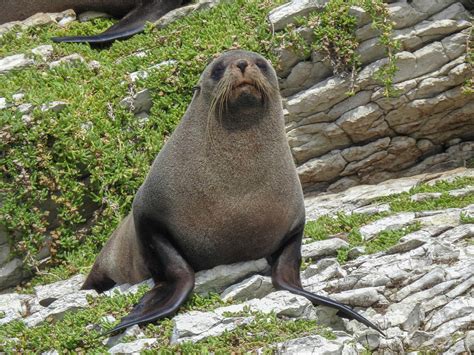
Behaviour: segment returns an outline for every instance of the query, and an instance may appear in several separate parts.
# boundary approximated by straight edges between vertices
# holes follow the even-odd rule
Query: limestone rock
[[[132,96],[128,96],[122,100],[121,100],[119,104],[124,107],[128,109],[134,113],[137,114],[141,112],[149,112],[153,104],[150,91],[149,89],[145,89],[138,92]]]
[[[16,54],[14,55],[9,56],[2,58],[0,58],[0,74],[4,74],[9,72],[9,71],[26,67],[26,66],[30,66],[34,64],[34,60],[25,56],[24,54]]]
[[[221,265],[209,270],[201,271],[196,274],[196,278],[194,292],[204,294],[211,292],[221,292],[230,285],[242,280],[252,274],[264,272],[268,266],[266,259],[260,259],[254,261],[244,262],[228,265]]]
[[[125,343],[120,343],[114,346],[108,350],[108,353],[115,354],[124,354],[137,353],[141,351],[146,349],[158,341],[156,338],[146,338],[144,339],[139,339],[131,342]]]
[[[45,285],[40,285],[34,287],[35,294],[40,304],[44,302],[51,303],[60,298],[66,295],[78,292],[84,282],[86,277],[82,274],[78,274],[69,279]]]
[[[36,47],[30,51],[32,52],[32,53],[41,57],[43,61],[46,61],[52,56],[53,52],[53,46],[51,45],[43,45]]]
[[[78,17],[79,22],[85,22],[93,20],[99,18],[109,18],[112,16],[108,14],[103,12],[95,11],[86,11],[79,14]]]
[[[225,289],[221,296],[223,300],[227,300],[231,299],[235,301],[246,300],[256,298],[262,298],[264,297],[274,290],[273,287],[272,282],[270,277],[258,275],[255,275],[241,282],[231,286]]]
[[[59,60],[49,63],[49,68],[52,69],[58,66],[63,65],[69,65],[73,66],[84,62],[84,58],[80,55],[76,53],[69,55],[59,59]]]
[[[6,288],[15,286],[21,282],[28,273],[23,269],[23,263],[19,258],[15,258],[10,261],[4,265],[0,267],[0,290],[6,289]]]
[[[324,257],[337,255],[337,251],[342,248],[346,248],[350,245],[345,241],[338,238],[329,238],[329,239],[318,241],[308,244],[303,245],[301,249],[302,255],[305,258],[311,258],[314,260]]]
[[[47,306],[36,312],[24,319],[25,323],[30,327],[35,326],[41,323],[47,319],[59,320],[63,318],[64,314],[68,311],[84,308],[88,307],[89,304],[86,297],[88,295],[95,296],[98,294],[92,290],[86,290],[68,294],[53,302]]]
[[[293,0],[286,4],[275,9],[271,11],[268,17],[270,23],[274,30],[280,30],[289,24],[293,22],[296,17],[303,16],[315,11],[322,9],[327,0]]]
[[[402,228],[407,226],[413,222],[415,218],[415,214],[410,212],[406,213],[400,213],[396,215],[387,217],[376,221],[360,228],[360,232],[362,236],[365,240],[369,240],[375,237],[379,233],[383,231],[398,229]]]

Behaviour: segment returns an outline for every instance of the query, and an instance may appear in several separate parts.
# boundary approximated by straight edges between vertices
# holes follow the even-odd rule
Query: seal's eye
[[[223,75],[226,69],[224,64],[221,60],[221,62],[216,63],[213,68],[211,74],[212,79],[217,80],[219,80]]]
[[[258,59],[257,59],[255,63],[258,68],[260,68],[260,70],[265,71],[268,69],[268,65],[267,64],[264,60]]]

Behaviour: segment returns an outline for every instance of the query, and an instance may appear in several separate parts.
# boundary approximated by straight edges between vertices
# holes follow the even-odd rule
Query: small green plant
[[[460,222],[463,224],[474,224],[474,216],[470,216],[466,213],[465,212],[461,212],[460,215]]]

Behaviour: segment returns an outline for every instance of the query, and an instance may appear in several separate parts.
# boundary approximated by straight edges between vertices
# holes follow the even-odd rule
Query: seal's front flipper
[[[272,282],[276,289],[282,289],[303,296],[311,301],[315,305],[322,305],[337,309],[338,315],[344,318],[357,320],[367,326],[376,330],[385,336],[381,329],[364,317],[349,307],[336,301],[323,296],[317,295],[303,289],[301,283],[299,270],[301,262],[301,241],[304,227],[300,227],[290,238],[286,244],[271,258],[272,268]]]
[[[181,6],[182,1],[178,0],[143,0],[140,5],[135,8],[118,22],[101,34],[89,36],[77,36],[55,37],[51,38],[55,42],[77,42],[100,43],[105,43],[120,39],[125,39],[143,31],[147,22],[154,22],[170,11]]]

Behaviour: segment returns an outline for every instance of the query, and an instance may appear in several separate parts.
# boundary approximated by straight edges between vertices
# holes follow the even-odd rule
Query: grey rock
[[[276,345],[278,355],[279,354],[292,354],[337,355],[342,354],[343,349],[344,345],[338,338],[334,340],[329,340],[321,336],[317,335],[314,335],[305,337],[291,340]]]
[[[231,285],[246,278],[251,274],[262,273],[268,268],[268,264],[265,258],[253,261],[237,263],[229,265],[221,265],[209,270],[201,271],[196,274],[196,278],[194,292],[204,294],[211,292],[221,292]]]
[[[434,313],[428,321],[425,326],[425,331],[432,331],[444,323],[453,319],[462,317],[474,314],[474,298],[466,296],[460,297],[453,300],[440,309],[435,311]]]
[[[2,244],[4,245],[0,245],[0,266],[5,264],[9,260],[10,256],[10,246],[7,244]]]
[[[51,45],[43,45],[36,47],[30,51],[32,52],[32,53],[39,56],[45,61],[49,59],[52,56],[53,52],[53,46]]]
[[[62,101],[54,101],[47,104],[43,104],[41,107],[41,111],[45,112],[46,111],[52,111],[58,113],[65,109],[67,107],[67,103]]]
[[[268,14],[268,19],[272,27],[276,31],[281,30],[294,21],[296,17],[304,16],[314,11],[321,10],[327,1],[328,0],[294,0],[290,2],[274,9]]]
[[[84,58],[80,55],[76,53],[73,53],[73,54],[63,57],[56,61],[49,63],[49,68],[52,69],[58,66],[63,65],[70,65],[72,66],[80,64],[78,63],[83,63],[85,62]]]
[[[460,189],[453,190],[448,193],[450,196],[457,197],[463,197],[467,196],[474,195],[474,186],[467,186],[467,187]]]
[[[20,319],[25,316],[27,312],[27,308],[26,304],[33,296],[14,293],[0,294],[0,312],[3,316],[0,319],[0,325],[6,324],[14,320]]]
[[[412,223],[415,219],[415,213],[408,212],[406,213],[401,213],[381,219],[361,227],[360,232],[364,240],[369,240],[375,237],[379,233],[383,231],[399,229],[407,226]]]
[[[140,79],[145,79],[149,76],[149,72],[158,69],[162,67],[167,66],[175,65],[177,62],[176,60],[168,60],[163,62],[162,62],[149,67],[147,69],[134,72],[130,73],[128,76],[131,82],[135,82]]]
[[[445,280],[446,272],[441,268],[436,268],[431,271],[420,278],[416,281],[406,286],[398,291],[395,295],[394,299],[397,301],[401,301],[414,292],[429,288],[434,286]]]
[[[324,286],[327,280],[343,277],[347,276],[347,272],[343,269],[335,259],[322,259],[317,263],[309,266],[302,274],[302,280],[303,286],[310,286],[315,287]],[[319,283],[320,285],[316,285]]]
[[[78,17],[79,22],[85,22],[93,20],[99,18],[111,18],[112,16],[106,13],[97,11],[86,11],[79,14]]]
[[[440,193],[419,193],[412,195],[410,198],[411,201],[416,202],[426,201],[432,199],[436,199],[440,197],[441,197],[442,194]]]
[[[142,112],[149,112],[153,104],[151,95],[150,90],[145,89],[138,92],[132,96],[129,96],[120,101],[120,105],[128,109],[136,114]]]
[[[223,315],[227,313],[231,313],[242,312],[247,306],[250,310],[268,314],[273,312],[278,316],[283,316],[295,318],[305,317],[306,318],[312,318],[314,313],[313,306],[309,300],[302,296],[296,295],[286,291],[276,291],[268,295],[261,299],[253,299],[240,304],[233,305],[219,308],[213,312],[219,315]]]
[[[347,256],[349,261],[355,259],[360,256],[365,254],[366,252],[366,248],[362,246],[358,247],[355,247],[350,249]]]
[[[160,18],[153,25],[158,28],[163,28],[167,26],[171,23],[192,13],[192,12],[210,9],[219,4],[221,0],[200,0],[195,3],[185,6],[180,7],[176,9],[170,11]]]
[[[25,318],[24,321],[29,327],[35,326],[50,318],[54,320],[58,320],[62,319],[65,313],[73,311],[78,309],[87,308],[89,304],[86,296],[88,295],[97,297],[97,292],[92,290],[83,291],[85,290],[74,293],[68,294],[55,301],[46,307],[44,307],[40,310]]]
[[[388,9],[390,18],[394,23],[394,28],[398,29],[407,27],[415,24],[426,17],[425,13],[421,12],[417,10],[405,1],[400,1],[393,4],[388,5]]]
[[[249,278],[241,282],[231,286],[224,290],[224,291],[221,295],[222,299],[226,301],[231,299],[235,301],[246,300],[256,298],[262,298],[269,294],[270,292],[274,291],[273,285],[270,277],[258,275],[254,275]]]
[[[384,297],[380,295],[379,291],[382,291],[383,287],[369,287],[365,288],[360,288],[352,290],[345,291],[340,293],[331,294],[331,298],[344,304],[347,304],[353,306],[369,307],[375,304],[380,301]]]
[[[108,353],[115,354],[126,354],[137,353],[148,348],[157,342],[157,338],[147,338],[143,339],[139,339],[131,342],[125,343],[120,343],[114,346],[108,350]]]
[[[341,153],[345,160],[349,162],[358,161],[364,159],[377,152],[385,149],[389,146],[390,142],[390,137],[386,137],[377,140],[368,144],[361,146],[355,146],[344,149]]]
[[[301,249],[302,255],[305,258],[309,258],[316,259],[329,256],[333,256],[337,255],[337,251],[342,248],[346,248],[350,245],[345,241],[338,238],[332,238],[324,240],[318,241],[308,244],[303,245]]]
[[[421,323],[425,317],[424,311],[419,303],[408,303],[405,302],[401,303],[394,303],[389,306],[385,315],[389,327],[393,327],[397,326],[406,331],[411,332],[415,330],[419,329]]]
[[[0,267],[0,290],[6,289],[6,288],[15,286],[21,282],[27,274],[23,267],[23,262],[19,258],[15,258],[10,261],[4,265]]]
[[[34,64],[34,60],[25,56],[24,54],[17,54],[9,56],[0,59],[0,74],[4,74],[12,70],[18,69],[33,65]]]
[[[355,142],[362,142],[376,137],[380,137],[388,133],[388,126],[384,120],[379,120],[379,119],[383,113],[378,105],[374,103],[370,103],[367,105],[358,107],[343,114],[336,122],[351,138]]]
[[[8,105],[6,99],[2,97],[0,97],[0,110],[2,110],[8,107]]]
[[[20,104],[17,108],[18,111],[23,114],[27,114],[31,113],[34,109],[34,105],[27,103],[23,104]]]
[[[421,347],[432,347],[438,344],[449,343],[452,341],[453,336],[465,334],[466,330],[468,330],[471,325],[472,327],[473,317],[471,313],[469,315],[462,317],[454,319],[444,323],[438,327],[431,338],[423,343]]]
[[[75,293],[79,291],[81,287],[85,280],[85,275],[79,274],[71,278],[66,280],[60,281],[46,285],[40,285],[34,287],[35,294],[40,304],[43,301],[49,300],[51,304],[55,300],[60,298],[68,294]]]
[[[339,151],[333,151],[330,153],[326,154],[319,158],[313,158],[297,168],[297,171],[304,189],[305,188],[311,186],[316,183],[321,182],[329,181],[337,177],[344,169],[347,163],[341,155]]]
[[[253,320],[253,317],[227,317],[211,312],[206,312],[193,311],[178,315],[173,318],[174,327],[170,342],[172,344],[181,343],[187,341],[195,342],[206,338],[210,336],[217,336],[227,331],[230,331],[242,325],[247,324]]]
[[[467,332],[466,331],[466,336],[464,341],[466,350],[469,351],[473,352],[474,350],[474,330],[472,330]]]

